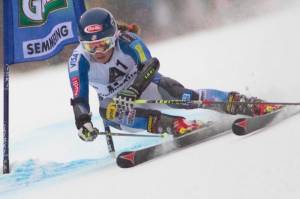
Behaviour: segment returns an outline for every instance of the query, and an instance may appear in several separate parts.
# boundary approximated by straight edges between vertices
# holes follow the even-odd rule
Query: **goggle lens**
[[[115,37],[107,37],[102,39],[94,41],[81,41],[82,47],[83,45],[84,50],[91,54],[99,53],[103,53],[107,52],[107,51],[115,46]]]

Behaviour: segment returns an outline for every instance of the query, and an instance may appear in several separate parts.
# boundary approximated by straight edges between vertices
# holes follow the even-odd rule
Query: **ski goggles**
[[[91,54],[100,53],[105,53],[109,50],[115,46],[115,42],[116,38],[115,36],[111,37],[107,37],[99,40],[91,41],[81,41],[82,46],[85,51]]]

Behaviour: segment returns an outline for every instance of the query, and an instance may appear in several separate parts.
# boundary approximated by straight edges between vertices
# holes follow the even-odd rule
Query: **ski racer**
[[[233,102],[259,102],[262,100],[252,97],[249,98],[236,92],[228,92],[210,89],[204,89],[194,90],[186,88],[176,80],[165,76],[159,72],[160,63],[157,58],[152,57],[150,52],[143,40],[136,34],[137,26],[118,26],[113,16],[108,10],[101,8],[93,8],[88,10],[81,16],[78,29],[79,33],[80,44],[73,52],[68,63],[68,69],[71,87],[73,92],[73,97],[71,100],[75,117],[75,121],[79,137],[85,141],[92,141],[98,136],[97,129],[92,125],[89,102],[89,84],[96,90],[100,104],[99,112],[103,120],[109,125],[116,128],[129,130],[140,129],[146,130],[151,133],[168,133],[179,136],[202,126],[201,122],[195,121],[189,121],[183,117],[168,115],[163,113],[157,109],[152,107],[132,105],[132,103],[128,103],[140,98],[143,99],[176,99],[189,101],[190,100],[212,100],[225,102],[224,104],[214,105],[205,105],[201,107],[231,114],[242,114],[251,116],[264,114],[273,110],[274,106],[269,106],[262,104],[239,104]],[[196,108],[189,105],[177,106],[173,108]]]

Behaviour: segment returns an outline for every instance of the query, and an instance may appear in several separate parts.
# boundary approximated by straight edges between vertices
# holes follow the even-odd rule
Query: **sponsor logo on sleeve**
[[[78,71],[78,63],[80,55],[79,53],[73,53],[70,59],[69,64],[69,72],[71,73],[77,71]]]
[[[75,97],[77,97],[79,95],[80,87],[79,77],[77,76],[73,77],[71,79],[72,88],[74,96]]]
[[[139,56],[141,62],[145,62],[147,59],[147,58],[144,51],[142,46],[140,45],[142,44],[138,44],[134,47]]]

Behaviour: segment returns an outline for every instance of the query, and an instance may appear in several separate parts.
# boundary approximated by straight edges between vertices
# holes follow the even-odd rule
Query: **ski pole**
[[[103,121],[103,123],[105,130],[106,139],[109,153],[110,153],[112,157],[115,157],[115,149],[113,140],[111,135],[108,135],[111,133],[110,128],[106,121]],[[99,132],[98,128],[97,131],[98,132]]]
[[[158,135],[154,135],[138,134],[122,133],[106,132],[102,132],[98,131],[98,133],[97,131],[98,135],[114,136],[124,136],[139,137],[155,137],[162,138],[166,136],[162,134]]]
[[[228,102],[222,101],[204,100],[193,100],[189,101],[183,100],[151,100],[139,99],[132,102],[134,104],[157,104],[176,105],[184,105],[191,104],[200,106],[203,105],[225,104],[227,103],[240,104],[257,104],[276,105],[281,105],[285,106],[292,105],[300,105],[300,102]]]

